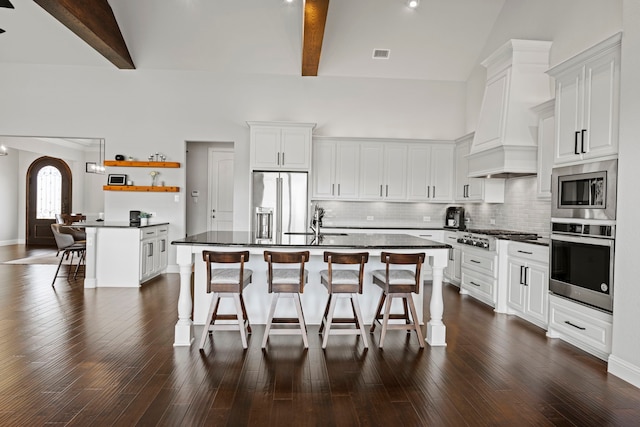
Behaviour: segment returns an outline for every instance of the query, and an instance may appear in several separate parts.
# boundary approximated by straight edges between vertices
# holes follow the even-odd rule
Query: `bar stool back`
[[[200,349],[203,349],[208,335],[215,330],[239,330],[243,347],[247,349],[247,334],[252,332],[247,314],[242,293],[251,281],[253,271],[244,267],[245,263],[249,260],[249,251],[235,252],[225,252],[203,251],[203,259],[206,264],[207,278],[207,293],[214,293],[206,320],[200,343]],[[235,301],[236,314],[218,314],[220,299],[226,297],[231,298]],[[238,324],[220,323],[216,324],[216,320],[236,320]],[[212,264],[240,264],[232,268],[221,266],[216,267]]]
[[[301,335],[305,348],[308,348],[308,343],[305,320],[299,295],[303,292],[308,279],[308,272],[305,268],[305,263],[309,261],[309,251],[293,252],[284,252],[264,251],[264,259],[268,264],[268,292],[273,294],[262,345],[265,349],[269,335]],[[297,318],[274,318],[275,310],[280,296],[294,299],[297,314]],[[274,268],[274,264],[298,264],[297,268]],[[286,324],[281,328],[273,328],[274,324]],[[293,324],[298,324],[298,329],[287,328]]]
[[[320,271],[321,282],[327,289],[329,296],[319,330],[321,335],[326,327],[323,337],[322,348],[326,348],[329,335],[358,335],[362,337],[364,347],[368,349],[368,342],[358,301],[357,294],[362,294],[364,275],[364,267],[368,260],[369,254],[365,252],[361,253],[346,253],[324,252],[324,260],[327,264],[328,269]],[[353,318],[334,318],[335,309],[338,298],[349,298],[353,314]],[[352,265],[359,264],[359,270],[339,268],[334,269],[334,264],[345,265]],[[334,328],[335,324],[354,324],[356,328]]]
[[[381,252],[381,262],[387,266],[384,270],[374,270],[372,274],[374,283],[383,290],[370,331],[374,331],[377,320],[382,326],[379,348],[383,347],[384,340],[388,329],[404,329],[410,331],[415,330],[420,347],[425,347],[413,300],[412,293],[419,293],[421,267],[425,257],[424,253],[405,254]],[[392,300],[397,297],[402,298],[404,314],[390,314]],[[405,324],[388,323],[390,319],[405,319]],[[404,268],[391,268],[392,265],[414,266],[411,270]],[[381,310],[386,299],[384,315]],[[411,320],[408,314],[408,306],[411,312]]]

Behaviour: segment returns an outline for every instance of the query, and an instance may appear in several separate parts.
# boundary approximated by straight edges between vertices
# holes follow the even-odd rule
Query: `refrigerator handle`
[[[276,214],[275,223],[276,221],[275,228],[276,236],[280,235],[282,231],[282,184],[283,178],[276,178]]]

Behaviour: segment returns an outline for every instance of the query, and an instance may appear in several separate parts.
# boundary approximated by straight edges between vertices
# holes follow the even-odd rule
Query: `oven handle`
[[[613,239],[604,238],[599,238],[580,236],[576,236],[561,234],[551,234],[550,237],[551,240],[561,241],[575,243],[580,243],[594,245],[602,246],[613,247],[614,243]]]

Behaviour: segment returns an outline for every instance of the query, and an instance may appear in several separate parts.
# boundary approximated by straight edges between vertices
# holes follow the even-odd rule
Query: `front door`
[[[45,156],[34,161],[30,166],[26,174],[27,190],[26,211],[27,215],[26,222],[26,245],[46,245],[55,246],[55,242],[50,225],[55,222],[55,214],[70,213],[72,197],[71,198],[72,180],[70,168],[63,160]]]

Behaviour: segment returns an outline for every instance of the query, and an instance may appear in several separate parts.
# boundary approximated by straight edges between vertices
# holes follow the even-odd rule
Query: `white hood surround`
[[[506,178],[536,174],[537,160],[537,146],[536,135],[537,117],[531,108],[551,98],[552,88],[550,78],[546,73],[549,66],[549,52],[552,42],[511,39],[484,61],[482,65],[487,68],[487,82],[474,138],[468,158],[469,162],[469,177],[478,178],[488,177]]]

